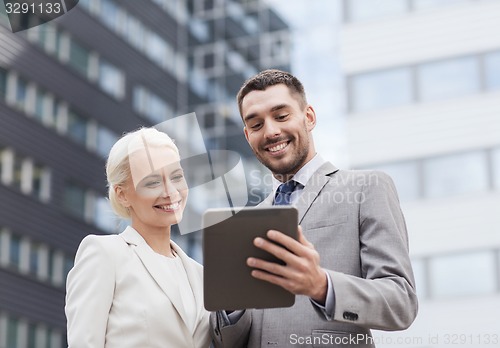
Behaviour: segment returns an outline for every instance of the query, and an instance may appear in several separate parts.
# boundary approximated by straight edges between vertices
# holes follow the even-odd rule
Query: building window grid
[[[150,121],[154,123],[160,123],[172,117],[174,112],[168,102],[164,99],[157,95],[147,88],[141,85],[139,85],[133,88],[133,97],[132,102],[134,110],[141,115],[146,117]]]
[[[0,312],[0,347],[11,348],[23,347],[32,348],[58,348],[63,346],[63,329],[52,327],[47,327],[45,323],[34,322],[26,318],[21,317],[5,312]]]
[[[125,75],[122,70],[116,67],[115,65],[100,57],[98,53],[84,46],[68,33],[49,23],[48,23],[50,30],[45,31],[40,29],[34,31],[34,34],[29,34],[28,39],[32,42],[39,45],[45,52],[54,56],[61,62],[69,66],[81,76],[98,85],[102,91],[116,99],[120,100],[124,98],[125,84]],[[103,72],[113,79],[113,85],[100,77]],[[49,40],[45,40],[43,36],[48,34]],[[51,44],[52,40],[55,44]],[[54,49],[57,45],[58,49]]]
[[[96,211],[97,207],[102,207],[101,201],[103,197],[94,191],[72,181],[68,181],[65,186],[63,200],[61,204],[67,213],[75,217],[93,225],[108,233],[116,233],[117,225],[117,217],[109,211],[109,215],[100,211]]]
[[[122,38],[129,44],[154,63],[164,70],[169,72],[175,76],[181,78],[185,75],[185,72],[181,72],[177,70],[178,67],[176,63],[175,50],[167,40],[157,35],[155,31],[150,29],[144,24],[120,6],[115,1],[109,0],[94,0],[91,2],[85,2],[83,7],[96,18]],[[134,33],[131,37],[130,32],[127,28],[129,20],[140,22],[144,33],[144,40],[138,40]],[[144,44],[144,41],[148,41],[147,38],[154,38],[161,41],[161,46],[166,48],[163,55],[153,54],[152,50]],[[111,12],[116,11],[118,20],[112,22],[109,21],[110,15],[104,15],[102,7],[105,2],[107,6],[107,10]],[[176,8],[183,8],[181,6]]]
[[[432,265],[436,260],[444,258],[467,257],[472,255],[487,256],[486,259],[494,264],[489,265],[491,273],[484,277],[484,279],[489,279],[493,278],[491,282],[494,285],[489,289],[479,289],[479,292],[483,291],[487,292],[500,293],[500,250],[497,246],[493,248],[474,250],[460,251],[412,258],[413,263],[421,262],[423,271],[423,284],[417,282],[416,287],[423,286],[423,289],[419,289],[420,298],[422,299],[429,300],[451,296],[473,296],[477,294],[477,292],[473,292],[466,294],[439,293],[436,289],[436,285],[431,275],[434,270]]]
[[[419,158],[413,160],[416,164],[417,176],[416,174],[417,181],[413,184],[418,186],[418,195],[413,199],[431,198],[435,196],[429,196],[428,187],[424,167],[430,160],[441,159],[445,160],[458,155],[479,155],[482,160],[485,174],[484,178],[478,186],[483,188],[489,191],[493,191],[500,188],[496,186],[500,183],[500,178],[496,177],[500,175],[500,147],[493,147],[480,150],[452,153],[435,157]],[[362,168],[382,168],[383,171],[385,166],[390,166],[407,163],[412,161],[406,161],[402,162],[377,163],[377,165],[369,166],[365,166]],[[464,192],[459,192],[459,194],[484,191],[481,189],[471,189]],[[456,194],[454,193],[449,194],[439,195],[439,197],[448,197]],[[388,172],[389,176],[392,173]]]
[[[353,7],[353,3],[357,0],[343,0],[343,21],[346,23],[358,22],[370,20],[382,20],[386,18],[391,17],[395,15],[401,15],[406,13],[419,12],[433,8],[434,9],[446,6],[451,6],[464,3],[465,2],[472,2],[478,0],[461,0],[453,2],[445,3],[438,1],[429,1],[425,7],[417,5],[418,0],[395,0],[398,2],[404,3],[400,10],[392,13],[388,11],[385,13],[381,11],[365,18],[354,18]],[[383,4],[378,4],[379,10],[383,8]]]
[[[21,269],[20,268],[21,256],[21,239],[19,236],[10,234],[8,239],[9,243],[9,245],[8,262],[9,266],[17,270]]]
[[[44,89],[31,82],[27,82],[12,71],[6,72],[7,90],[6,100],[12,100],[9,102],[24,112],[27,116],[32,117],[43,125],[48,128],[54,128],[60,134],[69,138],[83,146],[89,151],[97,153],[102,157],[103,156],[98,146],[98,140],[92,127],[96,127],[100,129],[105,128],[93,120],[87,120],[66,105],[66,104]],[[18,89],[20,85],[25,86],[27,90],[26,95],[26,101],[22,104],[15,102],[16,96],[12,91]],[[86,122],[86,126],[82,128],[82,126],[75,128],[76,124],[81,124]],[[110,134],[116,134],[107,128],[106,132]],[[20,89],[24,90],[24,86]]]
[[[19,272],[35,278],[43,282],[47,282],[56,287],[63,287],[68,273],[73,266],[73,256],[68,255],[62,251],[57,249],[51,249],[48,245],[34,241],[29,238],[13,233],[4,228],[0,230],[0,266],[14,269]]]
[[[436,98],[435,100],[442,100],[460,97],[463,95],[469,95],[477,93],[482,93],[498,89],[496,86],[489,86],[486,80],[488,73],[485,62],[485,57],[489,55],[500,53],[497,49],[496,51],[483,52],[473,56],[468,55],[464,56],[459,56],[413,65],[394,67],[387,69],[371,71],[348,76],[346,82],[346,86],[348,98],[347,103],[349,112],[358,112],[375,110],[386,107],[394,107],[404,105],[398,102],[385,106],[373,106],[366,109],[359,109],[359,97],[356,95],[354,86],[355,80],[373,74],[383,73],[385,71],[388,73],[398,70],[408,70],[411,76],[410,83],[411,93],[412,99],[408,102],[419,103],[427,101],[422,93],[421,76],[421,69],[429,64],[434,64],[451,62],[455,63],[461,60],[469,58],[474,58],[474,63],[478,66],[476,77],[478,86],[475,89],[472,85],[472,90],[464,92],[466,94],[452,93],[448,96]]]
[[[50,201],[50,172],[49,168],[35,162],[30,157],[23,157],[15,153],[10,149],[5,149],[0,152],[0,173],[2,183],[8,186],[13,186],[25,195],[31,195],[43,201]]]

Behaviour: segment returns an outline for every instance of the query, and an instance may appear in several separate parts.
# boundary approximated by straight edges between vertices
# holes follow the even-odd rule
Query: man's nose
[[[265,137],[269,138],[273,138],[279,136],[281,132],[281,129],[278,123],[271,121],[269,121],[264,124],[264,133]]]

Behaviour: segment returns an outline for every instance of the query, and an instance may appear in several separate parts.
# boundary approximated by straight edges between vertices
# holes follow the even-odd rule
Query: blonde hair
[[[127,208],[122,205],[117,199],[115,189],[118,187],[123,187],[131,177],[131,172],[129,160],[129,155],[133,152],[143,149],[147,146],[165,146],[172,150],[179,156],[178,149],[171,138],[166,133],[161,132],[154,128],[146,128],[144,127],[132,132],[126,133],[114,144],[109,153],[106,165],[106,171],[108,187],[108,196],[112,209],[119,217],[130,218],[130,214]]]

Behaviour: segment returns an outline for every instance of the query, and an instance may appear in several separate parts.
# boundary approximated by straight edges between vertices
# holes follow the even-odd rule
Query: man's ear
[[[246,126],[245,125],[243,130],[244,130],[245,137],[248,143],[249,138],[248,135],[248,131]]]
[[[311,105],[308,105],[306,109],[306,127],[309,132],[313,130],[315,128],[316,122],[316,115],[314,109]]]

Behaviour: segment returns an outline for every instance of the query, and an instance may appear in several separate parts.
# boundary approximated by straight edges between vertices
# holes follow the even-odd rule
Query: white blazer
[[[157,348],[189,348],[208,347],[210,343],[209,330],[209,315],[203,305],[203,295],[202,266],[190,258],[173,242],[173,247],[183,264],[193,291],[197,308],[195,313],[186,313],[181,299],[174,286],[177,279],[168,279],[167,273],[163,270],[156,255],[139,233],[128,226],[122,234],[103,236],[89,235],[83,239],[77,252],[73,269],[68,274],[67,283],[66,306],[68,346],[72,348],[88,347],[97,348]],[[186,326],[188,316],[195,316],[196,320],[193,333]]]

